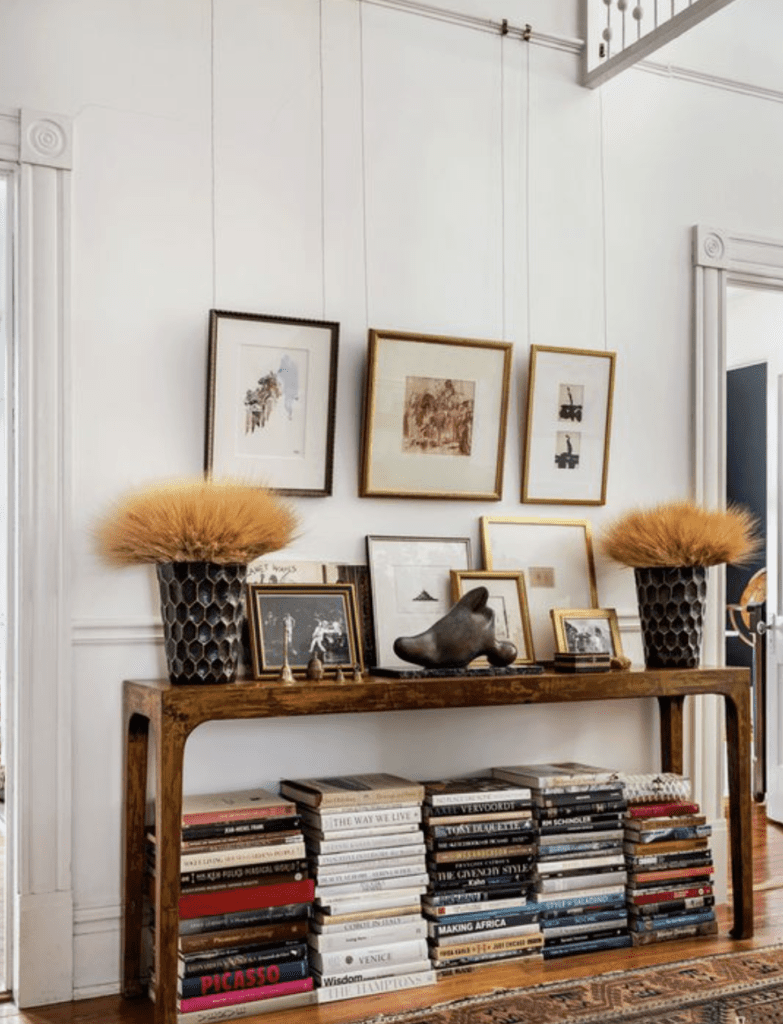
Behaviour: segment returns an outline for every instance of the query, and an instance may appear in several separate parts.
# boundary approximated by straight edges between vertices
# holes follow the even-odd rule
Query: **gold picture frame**
[[[559,607],[599,607],[592,539],[592,526],[588,520],[544,517],[497,517],[485,516],[480,518],[480,533],[483,567],[487,570],[515,570],[523,572],[534,647],[538,661],[552,661],[555,653],[549,610]]]
[[[247,588],[247,606],[253,674],[258,680],[279,673],[286,662],[294,672],[304,673],[313,654],[317,654],[326,672],[364,667],[354,584],[273,583],[269,584],[250,584]]]
[[[553,608],[551,614],[557,652],[570,654],[591,653],[605,653],[613,657],[623,657],[622,645],[616,611],[610,608],[571,609]]]
[[[515,571],[450,570],[452,599],[455,603],[475,586],[485,586],[489,592],[488,605],[495,614],[495,635],[498,640],[508,640],[516,645],[518,653],[512,664],[519,665],[536,663],[523,573]],[[483,657],[473,663],[484,667],[489,662]]]
[[[527,397],[527,422],[521,498],[523,503],[601,505],[606,503],[616,353],[612,352],[531,345]]]
[[[361,497],[431,498],[499,501],[502,495],[504,455],[512,360],[512,343],[506,342],[396,332],[370,329],[368,341],[368,366],[364,405],[359,493]]]

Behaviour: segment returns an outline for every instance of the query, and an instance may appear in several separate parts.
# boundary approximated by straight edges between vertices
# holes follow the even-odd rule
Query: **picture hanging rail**
[[[332,478],[339,326],[333,322],[210,310],[205,469],[210,476],[256,480],[283,494],[325,496],[332,493]]]

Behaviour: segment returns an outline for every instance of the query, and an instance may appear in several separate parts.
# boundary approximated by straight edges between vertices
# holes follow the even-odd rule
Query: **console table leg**
[[[123,994],[128,997],[142,995],[144,991],[141,980],[141,945],[143,905],[143,890],[145,874],[145,809],[149,720],[138,714],[126,714],[124,742],[125,752],[124,763],[123,869],[122,987]]]
[[[156,829],[155,917],[155,1024],[177,1024],[177,972],[180,876],[182,793],[185,740],[187,735],[180,722],[169,718],[164,711],[157,732],[158,743],[155,811]]]
[[[751,770],[751,723],[749,690],[745,687],[737,688],[734,694],[725,696],[727,756],[728,762],[730,847],[733,896],[733,927],[730,934],[735,938],[750,938],[753,934],[753,868]]]
[[[683,768],[683,696],[662,696],[658,698],[660,717],[660,743],[662,771],[682,774]]]

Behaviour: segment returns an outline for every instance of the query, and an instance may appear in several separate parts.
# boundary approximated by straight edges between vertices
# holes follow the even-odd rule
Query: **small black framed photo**
[[[248,586],[248,614],[253,671],[255,678],[263,678],[280,671],[286,663],[294,671],[304,672],[313,656],[319,658],[326,670],[363,668],[362,646],[360,641],[355,591],[353,584],[252,584]]]

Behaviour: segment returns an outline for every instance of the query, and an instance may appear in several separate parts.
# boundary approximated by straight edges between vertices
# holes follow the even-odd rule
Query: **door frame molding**
[[[694,271],[694,419],[693,479],[695,501],[709,507],[726,507],[726,293],[729,284],[753,284],[783,287],[783,241],[699,225],[692,228],[692,256]],[[721,739],[723,728],[722,708],[711,698],[700,698],[696,703],[690,726],[692,778],[700,781],[702,803],[714,822],[723,822],[722,806],[725,765]],[[724,661],[725,603],[725,568],[712,569],[704,631],[704,659],[707,664],[722,665]],[[721,849],[724,845],[716,837],[714,848]]]
[[[6,803],[11,847],[9,851],[12,961],[10,981],[17,1005],[24,1007],[71,1000],[73,992],[72,746],[69,565],[71,482],[69,411],[70,384],[69,357],[71,236],[70,195],[72,156],[72,124],[69,118],[49,112],[0,109],[0,160],[11,169],[15,184],[13,326],[10,333],[10,399],[13,430],[9,443],[8,549],[14,555],[9,566],[7,695],[8,723],[8,790]]]

